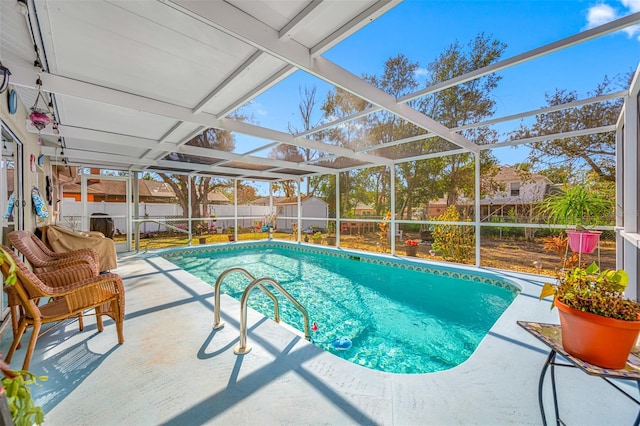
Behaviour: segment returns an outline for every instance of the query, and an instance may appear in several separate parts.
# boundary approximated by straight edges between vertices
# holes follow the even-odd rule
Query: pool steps
[[[280,318],[279,307],[277,299],[273,293],[262,284],[266,283],[270,284],[292,303],[301,313],[303,317],[304,333],[306,340],[311,341],[308,312],[301,303],[272,278],[268,277],[256,278],[245,269],[238,267],[234,267],[224,271],[216,281],[214,289],[214,320],[213,329],[220,329],[224,327],[224,322],[221,322],[220,315],[220,287],[225,277],[233,273],[241,273],[251,280],[243,292],[241,299],[240,322],[240,339],[239,344],[234,348],[234,352],[237,356],[251,352],[251,346],[247,345],[247,321],[248,301],[251,291],[256,287],[263,291],[272,301],[274,305],[274,310],[275,322],[280,323]]]

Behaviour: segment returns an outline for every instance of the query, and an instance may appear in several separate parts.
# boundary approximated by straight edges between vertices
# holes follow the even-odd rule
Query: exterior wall
[[[301,230],[315,226],[326,229],[328,225],[326,218],[328,218],[328,204],[319,198],[311,197],[301,201],[301,218],[317,218],[315,219],[303,219],[301,222]],[[288,230],[292,229],[292,224],[297,222],[298,210],[298,206],[296,202],[295,204],[283,204],[275,206],[278,214],[277,229],[284,229]]]
[[[526,204],[541,201],[544,197],[547,187],[547,182],[526,182],[521,184],[519,191],[519,195],[513,197],[508,186],[506,191],[499,191],[489,197],[482,198],[482,204],[491,203],[495,205],[506,204]]]

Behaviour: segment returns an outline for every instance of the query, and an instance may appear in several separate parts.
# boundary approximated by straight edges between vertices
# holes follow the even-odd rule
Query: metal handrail
[[[190,245],[193,239],[193,235],[187,230],[179,228],[170,224],[153,219],[145,219],[140,221],[136,222],[136,235],[139,235],[139,228],[142,223],[156,223],[170,229],[172,229],[178,232],[182,232],[188,234],[189,238],[185,245]],[[159,242],[157,241],[148,241],[146,244],[144,249],[145,253],[148,251],[148,248],[151,244]]]
[[[240,335],[239,344],[234,349],[234,353],[238,355],[245,354],[251,351],[251,347],[247,345],[247,321],[248,299],[251,292],[256,286],[260,288],[262,286],[262,282],[268,282],[292,303],[303,315],[305,340],[311,341],[308,314],[307,310],[289,293],[279,284],[274,279],[267,277],[262,278],[254,279],[246,288],[242,295],[241,302]]]
[[[234,267],[224,271],[217,279],[214,288],[214,320],[213,329],[220,329],[224,327],[225,323],[221,322],[220,313],[220,289],[223,279],[230,274],[237,272],[241,273],[254,282],[256,278],[246,270],[239,267]],[[277,299],[273,293],[261,284],[259,284],[259,288],[271,299],[274,305],[274,319],[278,324],[280,321],[279,305]]]

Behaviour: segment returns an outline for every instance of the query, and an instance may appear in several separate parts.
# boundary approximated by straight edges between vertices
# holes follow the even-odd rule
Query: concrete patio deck
[[[234,356],[233,347],[238,343],[239,303],[223,294],[221,305],[226,328],[213,331],[213,290],[210,286],[155,255],[121,257],[117,272],[123,276],[127,292],[124,345],[118,345],[113,321],[107,319],[104,333],[97,332],[93,318],[87,317],[84,332],[78,332],[76,322],[60,327],[39,339],[31,369],[36,375],[49,375],[49,380],[33,390],[38,403],[43,404],[46,425],[196,425],[205,424],[238,425],[326,424],[437,425],[466,425],[541,424],[537,398],[538,376],[548,352],[545,347],[516,324],[516,320],[557,322],[557,313],[549,310],[549,302],[538,302],[539,284],[531,275],[517,280],[523,290],[468,361],[448,371],[418,375],[387,374],[357,366],[321,350],[285,328],[252,311],[249,315],[249,343],[254,349],[245,356]],[[561,414],[568,424],[618,425],[632,424],[637,411],[636,406],[601,380],[564,367],[557,372]],[[23,359],[23,348],[15,356],[11,366],[19,368]],[[10,342],[9,332],[2,341],[1,348],[5,353]],[[550,395],[547,391],[548,422],[552,423]],[[637,392],[634,386],[622,384],[631,393]]]

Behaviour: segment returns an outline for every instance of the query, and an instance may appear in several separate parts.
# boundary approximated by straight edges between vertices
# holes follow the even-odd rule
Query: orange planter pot
[[[625,367],[627,359],[635,343],[640,331],[640,321],[627,321],[608,318],[574,309],[555,299],[554,304],[559,309],[563,347],[570,354],[590,363],[601,367],[613,369],[620,369]]]
[[[415,257],[417,256],[418,246],[406,245],[405,246],[405,251],[407,256],[411,256]]]

